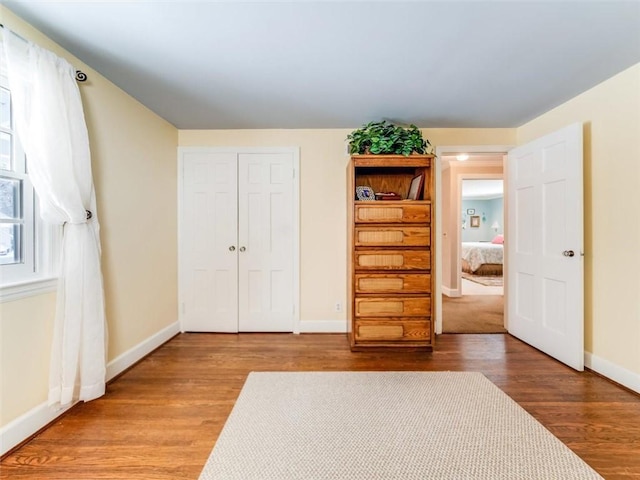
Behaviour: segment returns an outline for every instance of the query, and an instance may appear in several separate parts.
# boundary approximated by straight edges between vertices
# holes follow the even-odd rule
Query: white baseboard
[[[107,370],[106,379],[109,381],[121,373],[180,332],[180,327],[179,322],[175,322],[117,357],[107,364]]]
[[[584,358],[585,366],[593,371],[610,379],[615,382],[628,388],[640,394],[640,374],[631,371],[604,359],[600,358],[593,354],[585,351]]]
[[[347,333],[347,320],[319,320],[317,321],[300,321],[300,333]]]
[[[442,288],[442,293],[447,296],[450,297],[460,297],[461,293],[459,289],[451,289],[443,285]]]
[[[3,455],[16,446],[34,434],[68,410],[72,405],[57,410],[48,406],[46,401],[15,419],[0,429],[0,455]]]
[[[0,456],[4,454],[40,430],[68,410],[73,405],[58,409],[50,407],[45,401],[9,423],[0,429]],[[111,380],[174,336],[179,332],[179,323],[175,322],[137,345],[108,363],[106,369],[107,373],[106,377],[107,381]]]

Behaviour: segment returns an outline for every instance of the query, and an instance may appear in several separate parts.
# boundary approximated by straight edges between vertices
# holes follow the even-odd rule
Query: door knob
[[[243,246],[239,248],[240,253],[241,252],[243,252],[247,249]]]
[[[231,252],[235,251],[235,246],[230,246],[229,249],[229,251],[233,251]]]
[[[565,250],[563,253],[564,256],[569,257],[573,257],[575,254],[573,250]]]

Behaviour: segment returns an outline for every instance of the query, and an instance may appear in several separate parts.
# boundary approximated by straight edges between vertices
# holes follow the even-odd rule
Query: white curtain
[[[100,262],[101,247],[88,137],[79,90],[75,80],[75,70],[68,62],[49,51],[23,40],[5,29],[2,33],[4,52],[8,67],[8,78],[17,133],[26,153],[30,178],[38,196],[41,217],[47,222],[63,226],[63,235],[57,305],[50,371],[49,404],[62,406],[77,400],[87,401],[102,396],[105,391],[106,361],[105,349],[106,335],[103,284]]]

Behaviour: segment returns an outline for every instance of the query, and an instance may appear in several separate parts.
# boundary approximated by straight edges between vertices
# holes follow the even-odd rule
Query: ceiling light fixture
[[[464,161],[468,160],[469,156],[468,154],[460,154],[456,156],[456,159],[459,161]]]

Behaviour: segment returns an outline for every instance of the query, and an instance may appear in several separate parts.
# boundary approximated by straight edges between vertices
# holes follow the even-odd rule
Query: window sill
[[[47,277],[13,284],[0,287],[0,303],[12,301],[56,291],[58,278]]]

